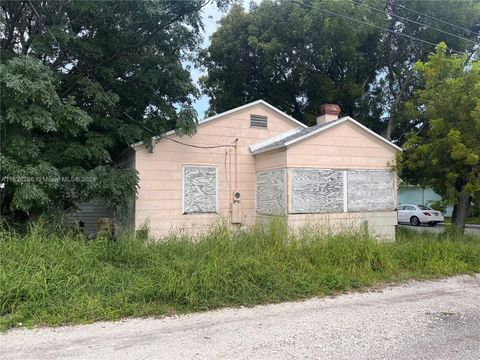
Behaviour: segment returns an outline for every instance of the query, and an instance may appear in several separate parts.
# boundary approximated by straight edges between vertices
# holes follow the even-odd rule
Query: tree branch
[[[184,14],[177,16],[167,23],[157,29],[153,32],[146,38],[136,43],[128,45],[118,50],[112,55],[100,64],[102,66],[107,64],[125,51],[134,49],[142,46],[151,41],[160,31],[164,30],[176,22],[182,19],[186,15]],[[197,8],[196,11],[200,10],[211,2],[208,0]]]

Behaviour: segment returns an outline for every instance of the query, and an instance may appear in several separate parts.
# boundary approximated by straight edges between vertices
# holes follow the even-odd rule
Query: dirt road
[[[113,323],[97,323],[92,325],[30,330],[14,330],[0,336],[0,358],[5,359],[172,359],[357,359],[480,359],[480,275],[474,277],[464,276],[429,282],[412,282],[405,285],[384,288],[381,292],[355,293],[335,297],[238,309],[227,309],[183,316],[158,319],[130,319]]]

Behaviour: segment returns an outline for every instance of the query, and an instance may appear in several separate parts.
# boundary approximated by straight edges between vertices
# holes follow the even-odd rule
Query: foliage
[[[478,33],[480,29],[480,3],[476,0],[415,1],[403,0],[390,0],[384,2],[386,11],[397,16],[389,16],[387,28],[390,32],[384,32],[378,50],[384,60],[384,64],[380,72],[383,76],[374,84],[373,89],[382,94],[380,106],[388,113],[385,132],[386,138],[402,140],[404,134],[418,126],[418,122],[412,120],[403,106],[405,102],[412,98],[421,83],[416,75],[415,65],[417,61],[426,61],[428,56],[433,50],[432,44],[443,42],[447,43],[450,49],[459,52],[475,53],[478,42]],[[421,41],[414,41],[409,36],[417,37]],[[449,24],[453,24],[466,30],[459,29]]]
[[[20,56],[11,59],[0,65],[0,85],[3,90],[0,114],[6,123],[2,132],[2,151],[0,157],[0,172],[6,185],[4,190],[7,195],[2,198],[2,211],[11,210],[29,214],[37,214],[42,210],[48,208],[67,208],[79,202],[98,197],[105,199],[112,205],[132,197],[135,193],[136,175],[133,171],[119,169],[115,170],[109,166],[110,157],[107,151],[88,134],[88,128],[94,120],[87,113],[79,108],[73,97],[60,98],[56,90],[58,80],[53,72],[32,57]]]
[[[447,40],[450,47],[459,51],[474,48],[480,17],[480,5],[476,0],[448,1],[443,2],[390,0],[343,1],[325,0],[302,1],[266,0],[246,11],[240,6],[234,6],[220,22],[220,26],[212,36],[210,46],[203,51],[201,63],[209,72],[202,80],[203,91],[210,96],[210,112],[217,113],[260,98],[265,100],[307,124],[312,124],[319,105],[324,102],[339,103],[345,115],[352,116],[379,133],[383,132],[387,138],[399,139],[406,130],[417,125],[404,115],[403,103],[410,98],[419,83],[412,69],[416,61],[425,59],[434,48],[426,42],[437,43]],[[448,21],[473,30],[468,32],[458,31],[445,24],[406,10],[403,5],[425,14]],[[324,11],[332,12],[373,24],[378,27],[373,27],[333,15]],[[432,26],[444,31],[454,33],[457,37],[434,30]],[[427,42],[414,41],[411,36],[420,38]],[[387,15],[384,11],[397,15]]]
[[[264,1],[258,5],[254,5],[247,13],[241,5],[233,6],[228,15],[220,21],[220,26],[212,36],[209,48],[204,51],[202,63],[208,71],[208,75],[202,79],[202,83],[206,93],[211,97],[211,112],[220,112],[247,102],[261,98],[306,123],[314,122],[314,114],[322,102],[339,102],[346,113],[352,113],[355,107],[355,103],[375,77],[377,56],[371,45],[379,41],[379,32],[371,28],[360,28],[355,24],[350,24],[325,17],[322,13],[304,8],[298,3],[290,1]],[[348,2],[329,3],[329,8],[351,16],[368,15],[381,23],[380,17]]]
[[[28,233],[22,235],[4,230],[0,232],[0,327],[4,329],[22,324],[26,326],[49,324],[54,325],[116,319],[128,316],[159,315],[204,310],[227,306],[251,305],[297,299],[319,295],[330,294],[373,285],[382,281],[399,281],[411,278],[425,278],[480,271],[480,244],[477,239],[468,237],[441,237],[437,235],[400,232],[396,244],[383,244],[357,233],[347,233],[330,236],[309,227],[286,238],[284,228],[274,223],[268,230],[254,229],[232,233],[223,227],[218,227],[195,242],[185,237],[171,237],[161,242],[147,242],[127,236],[113,242],[101,237],[88,241],[81,235],[43,227],[31,227]]]
[[[2,213],[15,212],[19,215],[36,213],[57,208],[67,207],[95,196],[104,198],[112,204],[129,197],[135,192],[135,172],[117,171],[111,168],[113,162],[129,144],[176,128],[180,134],[194,131],[196,115],[191,103],[197,91],[182,61],[198,48],[202,26],[200,13],[207,0],[175,1],[68,1],[3,1],[0,10],[1,117],[2,141],[0,150],[2,155],[0,170],[6,186],[2,193]],[[55,181],[51,179],[93,178],[107,175],[111,177],[95,183]],[[19,176],[30,179],[22,182],[11,180]],[[226,0],[218,0],[220,6],[226,4]]]
[[[425,125],[416,132],[409,135],[404,146],[404,154],[400,155],[401,175],[404,180],[424,186],[429,186],[446,200],[454,204],[458,219],[465,220],[471,200],[471,195],[480,196],[480,190],[480,113],[480,63],[477,59],[467,63],[467,56],[447,56],[446,44],[440,44],[435,54],[430,55],[428,62],[418,62],[416,68],[424,83],[423,88],[417,91],[415,100],[409,103],[408,107],[414,117],[421,118]],[[457,224],[463,226],[461,222]]]

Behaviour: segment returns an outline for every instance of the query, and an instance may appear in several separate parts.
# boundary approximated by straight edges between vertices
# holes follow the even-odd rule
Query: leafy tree
[[[405,152],[399,157],[399,166],[402,178],[412,183],[431,187],[448,201],[454,205],[453,224],[463,230],[473,195],[479,198],[480,192],[480,65],[479,60],[467,61],[467,56],[447,55],[446,45],[443,43],[438,46],[435,54],[430,55],[427,62],[418,62],[415,68],[424,83],[423,87],[415,93],[415,99],[407,105],[410,114],[423,122],[422,127],[415,132],[408,135],[404,146]]]
[[[5,188],[2,192],[2,210],[30,214],[57,207],[65,207],[95,196],[105,198],[112,204],[123,201],[135,188],[135,173],[112,168],[113,162],[129,144],[175,128],[181,133],[191,133],[195,127],[196,114],[192,106],[192,99],[197,93],[188,69],[181,62],[198,48],[200,40],[201,10],[210,0],[172,1],[67,1],[1,1],[0,10],[1,117],[2,138],[1,147],[1,176],[7,179]],[[96,176],[97,182],[86,183],[20,182],[12,180],[17,174],[33,178],[84,177]],[[219,5],[226,4],[227,0],[218,0]]]
[[[478,33],[480,29],[480,2],[475,0],[416,1],[400,0],[387,0],[381,8],[389,14],[386,27],[389,31],[384,31],[378,49],[383,59],[383,66],[380,70],[381,79],[373,84],[372,88],[383,93],[381,104],[385,112],[385,119],[386,126],[384,134],[387,139],[400,139],[404,134],[418,125],[410,119],[403,108],[403,104],[412,97],[419,84],[414,67],[417,61],[425,61],[433,49],[431,44],[437,44],[443,41],[448,44],[449,48],[459,52],[468,51],[473,53],[478,43]],[[415,41],[410,37],[415,37],[423,41]],[[439,21],[433,18],[448,20],[446,22]],[[453,24],[467,30],[460,29],[449,24]]]
[[[6,188],[2,190],[1,206],[2,213],[12,211],[20,215],[25,214],[34,216],[49,208],[67,208],[81,201],[97,198],[103,198],[111,204],[122,204],[135,193],[136,176],[134,172],[120,169],[114,170],[108,164],[109,154],[95,138],[89,137],[88,127],[93,123],[93,119],[83,110],[79,108],[73,97],[60,98],[56,90],[58,81],[52,71],[30,56],[13,57],[0,65],[0,84],[2,91],[0,114],[2,118],[0,168],[1,182],[6,184]]]
[[[212,37],[210,46],[203,51],[201,63],[208,71],[202,82],[204,92],[210,96],[210,113],[217,113],[253,100],[262,98],[307,124],[312,124],[319,104],[323,102],[338,102],[346,115],[352,116],[390,139],[400,139],[403,133],[417,125],[404,115],[403,103],[412,97],[419,80],[414,76],[413,65],[420,60],[425,60],[433,48],[428,42],[436,44],[443,40],[447,41],[450,47],[459,51],[473,48],[477,39],[480,22],[480,2],[472,0],[432,2],[428,1],[380,0],[323,0],[273,1],[268,0],[253,6],[247,12],[240,6],[233,7],[228,15],[221,20],[220,26]],[[453,28],[449,25],[411,11],[411,10],[444,19],[470,29],[466,31]],[[375,25],[374,27],[340,17],[345,16]],[[415,41],[411,37],[418,37],[426,42]],[[458,37],[444,33],[455,33]],[[432,26],[443,31],[434,30]]]
[[[210,96],[210,112],[215,113],[261,98],[306,123],[313,123],[315,113],[322,102],[338,102],[346,114],[352,114],[356,107],[355,103],[365,92],[376,75],[378,56],[375,51],[375,45],[380,35],[379,30],[369,27],[359,28],[356,24],[350,23],[326,16],[320,12],[305,8],[296,2],[288,1],[263,1],[259,6],[253,5],[247,13],[241,5],[233,6],[229,14],[221,20],[220,26],[211,38],[211,45],[202,53],[202,63],[208,71],[208,75],[202,79],[204,91]],[[350,2],[330,2],[328,8],[350,16],[368,16],[380,18],[365,8],[359,8]]]

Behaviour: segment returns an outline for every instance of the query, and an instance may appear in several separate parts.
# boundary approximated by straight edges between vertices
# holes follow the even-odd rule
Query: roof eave
[[[254,150],[256,151],[251,151],[252,155],[257,155],[268,152],[274,150],[283,149],[281,148],[286,148],[286,146],[284,144],[273,147],[264,149]]]
[[[361,128],[366,131],[380,140],[393,147],[397,150],[401,152],[403,152],[403,149],[382,136],[373,131],[354,119],[350,117],[346,117],[348,120],[354,123]]]

